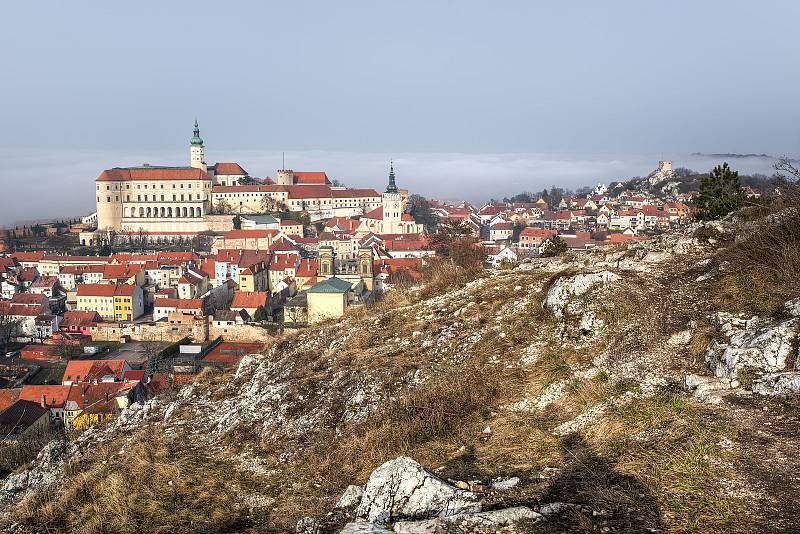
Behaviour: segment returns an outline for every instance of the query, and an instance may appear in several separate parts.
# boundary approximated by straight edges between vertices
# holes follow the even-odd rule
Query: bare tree
[[[788,181],[800,181],[800,169],[794,166],[793,160],[785,156],[781,156],[773,166],[780,177],[785,179]]]
[[[22,323],[21,319],[12,315],[4,313],[0,313],[0,352],[5,353],[13,338],[14,339],[19,335]]]

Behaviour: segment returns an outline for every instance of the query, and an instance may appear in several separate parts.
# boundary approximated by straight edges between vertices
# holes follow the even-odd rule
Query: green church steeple
[[[396,185],[394,172],[393,167],[393,163],[390,159],[390,165],[389,182],[385,193],[398,193],[398,189]]]
[[[191,145],[202,146],[203,144],[203,140],[200,136],[199,126],[197,119],[195,119],[194,126],[193,136],[191,140]]]

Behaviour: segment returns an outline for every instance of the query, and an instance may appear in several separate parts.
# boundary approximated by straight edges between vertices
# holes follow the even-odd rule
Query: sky
[[[800,68],[799,1],[541,1],[465,0],[237,2],[181,1],[94,2],[76,1],[14,2],[4,6],[0,48],[0,226],[24,219],[58,217],[92,211],[93,180],[104,168],[144,163],[187,165],[192,121],[199,119],[209,161],[237,161],[255,177],[273,176],[285,151],[288,168],[325,171],[349,185],[383,187],[389,159],[395,159],[399,184],[422,194],[475,201],[553,185],[574,186],[648,174],[662,157],[682,166],[706,170],[720,158],[694,158],[691,153],[759,153],[796,156],[800,153]],[[770,158],[732,161],[734,168],[770,173]]]

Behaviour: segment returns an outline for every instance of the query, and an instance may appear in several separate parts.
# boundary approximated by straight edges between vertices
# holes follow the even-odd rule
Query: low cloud
[[[399,186],[424,195],[438,198],[461,199],[479,203],[491,198],[500,198],[524,191],[537,191],[552,185],[570,188],[646,175],[656,168],[659,155],[608,155],[578,156],[562,154],[502,154],[412,153],[387,154],[331,151],[303,151],[286,153],[286,166],[298,170],[321,170],[350,186],[383,189],[387,181],[389,159],[393,158]],[[0,203],[0,225],[9,226],[24,221],[53,219],[83,215],[94,210],[94,180],[103,169],[115,166],[130,166],[148,163],[155,165],[186,165],[188,153],[158,151],[152,152],[0,149],[3,165],[0,175],[0,183],[3,193]],[[237,161],[255,177],[272,176],[281,165],[281,153],[254,150],[216,151],[207,150],[208,161]],[[715,155],[671,155],[674,166],[705,171],[722,161]],[[732,166],[741,172],[771,174],[774,159],[770,157],[751,157],[733,162]]]

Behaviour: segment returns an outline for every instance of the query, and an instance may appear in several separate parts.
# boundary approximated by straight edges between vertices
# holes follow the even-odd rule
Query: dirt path
[[[800,502],[800,445],[797,438],[800,434],[800,400],[784,401],[755,396],[729,396],[722,405],[713,409],[711,413],[723,423],[737,430],[734,445],[741,457],[734,467],[740,477],[751,491],[756,502],[742,511],[747,519],[743,531],[754,532],[800,532],[800,514],[797,509]]]

